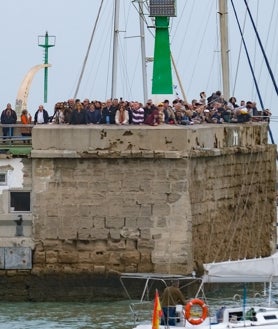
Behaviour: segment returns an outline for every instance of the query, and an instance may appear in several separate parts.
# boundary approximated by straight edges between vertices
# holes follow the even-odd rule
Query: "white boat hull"
[[[234,314],[238,314],[241,312],[241,308],[231,308],[225,309],[223,318],[223,322],[217,323],[216,322],[215,318],[207,318],[202,324],[198,325],[193,325],[185,320],[176,324],[176,326],[168,326],[160,325],[159,329],[189,328],[204,329],[213,329],[242,328],[246,328],[250,327],[258,329],[278,329],[278,308],[271,308],[255,307],[254,309],[256,314],[253,320],[238,320]],[[134,329],[152,329],[151,323],[146,324],[140,324],[134,327]]]

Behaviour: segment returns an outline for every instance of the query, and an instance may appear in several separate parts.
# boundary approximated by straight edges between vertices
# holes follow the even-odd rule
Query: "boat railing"
[[[134,325],[140,321],[142,321],[150,319],[152,314],[153,308],[153,302],[149,301],[139,301],[137,302],[131,302],[129,305],[130,310],[132,314]]]

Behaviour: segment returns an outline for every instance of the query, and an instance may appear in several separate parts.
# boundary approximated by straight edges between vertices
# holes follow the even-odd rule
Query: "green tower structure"
[[[155,18],[155,30],[156,28],[155,36],[154,59],[153,69],[152,90],[152,94],[172,94],[173,92],[172,72],[171,61],[170,41],[169,36],[169,17],[176,17],[176,0],[150,0],[150,16]]]
[[[39,46],[44,48],[44,64],[49,64],[48,61],[48,49],[55,46],[56,37],[54,36],[49,36],[47,31],[44,36],[39,36],[38,39],[38,44]],[[47,99],[48,83],[48,67],[45,67],[44,70],[44,103],[47,103]]]

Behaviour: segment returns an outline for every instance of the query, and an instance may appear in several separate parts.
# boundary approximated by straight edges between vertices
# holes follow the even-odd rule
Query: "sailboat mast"
[[[228,11],[227,0],[219,0],[219,7],[220,29],[221,51],[222,74],[223,93],[224,99],[228,100],[230,96],[230,92],[229,61],[229,55],[228,34]]]
[[[143,2],[142,0],[138,0],[139,12],[140,33],[141,47],[141,54],[142,70],[143,90],[143,91],[144,100],[145,104],[148,98],[147,78],[146,67],[146,54],[145,39],[144,20],[143,6]]]
[[[119,39],[118,41],[119,33],[119,14],[120,4],[120,0],[115,0],[114,3],[114,30],[113,47],[113,51],[112,70],[112,78],[111,97],[112,99],[116,97],[116,89],[117,80],[118,60],[118,49]]]

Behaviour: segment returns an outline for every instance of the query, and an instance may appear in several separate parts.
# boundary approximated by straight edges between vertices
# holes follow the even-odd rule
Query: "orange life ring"
[[[193,325],[198,325],[202,323],[207,318],[208,314],[208,308],[204,301],[200,299],[197,298],[192,300],[186,304],[185,309],[185,317],[188,322]],[[202,313],[201,317],[197,318],[193,318],[191,315],[191,307],[194,305],[199,305],[202,309]]]

